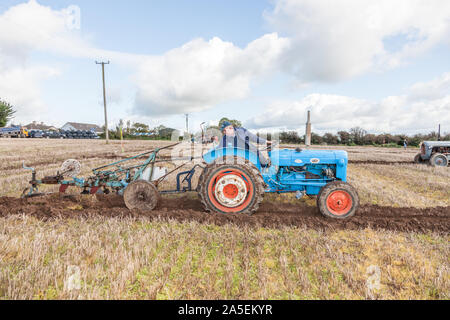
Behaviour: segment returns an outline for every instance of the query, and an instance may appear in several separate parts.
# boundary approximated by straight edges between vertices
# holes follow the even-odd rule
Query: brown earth
[[[348,160],[348,163],[355,164],[368,164],[387,165],[415,164],[415,162],[413,161],[393,161],[375,160]]]
[[[11,215],[30,215],[44,220],[60,218],[88,218],[92,216],[123,217],[146,217],[152,219],[174,219],[181,222],[194,220],[201,223],[209,223],[220,225],[230,223],[238,225],[246,225],[268,227],[294,226],[311,228],[316,230],[335,229],[363,229],[369,227],[373,229],[384,229],[388,230],[424,232],[431,231],[448,234],[450,230],[450,207],[440,207],[420,209],[416,208],[405,208],[383,207],[372,205],[366,205],[361,207],[354,217],[344,220],[339,220],[322,217],[315,206],[308,206],[304,204],[263,202],[258,211],[252,216],[237,214],[211,214],[203,211],[200,200],[186,195],[176,198],[164,198],[154,211],[141,212],[128,210],[125,206],[122,197],[115,195],[107,195],[87,196],[72,195],[61,197],[57,194],[27,199],[0,197],[0,217]]]

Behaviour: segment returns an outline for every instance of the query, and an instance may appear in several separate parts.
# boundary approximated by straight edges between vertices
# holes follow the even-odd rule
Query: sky
[[[101,68],[95,61],[111,61],[105,68],[109,126],[114,127],[120,120],[145,123],[153,127],[161,124],[182,130],[185,126],[185,114],[189,114],[189,131],[198,131],[202,122],[215,124],[223,117],[240,120],[249,130],[267,132],[282,129],[304,132],[307,110],[311,110],[313,131],[318,133],[335,132],[359,126],[371,133],[387,132],[412,134],[436,131],[439,123],[444,132],[450,132],[450,0],[342,0],[338,2],[329,0],[226,0],[132,0],[128,1],[86,0],[32,0],[26,1],[0,0],[0,98],[14,105],[17,111],[12,122],[25,124],[35,120],[60,127],[67,122],[104,123]]]

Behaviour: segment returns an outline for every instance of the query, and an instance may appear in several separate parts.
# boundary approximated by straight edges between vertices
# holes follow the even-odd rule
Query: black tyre
[[[359,197],[354,187],[347,183],[339,181],[335,181],[328,184],[322,188],[317,199],[317,202],[320,213],[326,217],[340,219],[348,218],[354,215],[359,207]]]
[[[259,207],[264,195],[265,183],[258,169],[252,163],[244,163],[243,159],[232,157],[226,157],[206,167],[200,177],[197,189],[200,198],[205,210],[209,212],[225,213],[238,213],[253,214]]]
[[[418,153],[414,158],[414,162],[418,164],[421,164],[425,162],[423,160],[420,153]]]
[[[158,204],[160,197],[160,195],[155,185],[147,181],[143,180],[137,180],[132,182],[125,188],[124,193],[124,201],[128,209],[132,210],[136,209],[144,211],[149,211],[154,209]]]
[[[448,165],[448,160],[447,158],[444,154],[436,153],[432,155],[430,159],[430,165],[434,167],[439,166],[447,167]]]

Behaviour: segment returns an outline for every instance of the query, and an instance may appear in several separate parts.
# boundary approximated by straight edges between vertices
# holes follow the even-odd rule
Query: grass
[[[193,222],[181,224],[174,221],[150,221],[143,219],[124,219],[106,218],[58,220],[43,222],[27,216],[15,216],[0,220],[0,298],[7,299],[302,299],[448,299],[450,284],[448,261],[450,252],[449,237],[435,234],[402,234],[368,229],[360,231],[335,231],[323,232],[294,228],[272,229],[241,227],[230,225],[221,227]],[[380,268],[380,285],[371,291],[367,287],[369,266]],[[68,290],[67,282],[74,267],[79,268],[80,288]]]
[[[303,228],[285,227],[281,229],[273,229],[202,224],[127,218],[57,219],[43,222],[28,215],[0,218],[0,299],[449,299],[450,291],[449,259],[450,249],[449,234],[391,232],[380,230],[346,230],[321,232]],[[21,169],[21,160],[38,169],[38,177],[54,174],[65,159],[72,158],[81,160],[84,175],[88,175],[91,169],[105,163],[170,143],[150,141],[125,141],[122,148],[120,141],[113,141],[107,146],[103,141],[0,139],[0,195],[18,196],[27,183],[31,172]],[[349,181],[358,189],[362,204],[426,207],[449,205],[450,172],[445,168],[434,168],[411,164],[382,165],[357,163],[349,165]],[[357,147],[345,147],[352,160],[411,161],[418,150]],[[265,201],[292,201],[292,195],[268,195]],[[162,187],[173,187],[173,175]],[[315,206],[315,200],[301,199],[309,205]]]
[[[385,206],[408,207],[416,207],[420,208],[450,205],[450,171],[446,168],[435,168],[424,165],[408,164],[396,165],[350,164],[348,168],[348,179],[350,183],[354,185],[360,195],[361,203],[366,204],[375,204]]]

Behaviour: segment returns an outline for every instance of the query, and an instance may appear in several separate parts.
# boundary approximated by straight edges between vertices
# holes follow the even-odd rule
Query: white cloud
[[[221,102],[233,99],[243,98],[249,93],[251,81],[277,67],[279,56],[289,44],[288,39],[278,37],[277,33],[267,34],[251,43],[244,49],[238,48],[230,42],[226,42],[216,37],[208,41],[201,39],[196,39],[168,52],[162,56],[150,57],[140,66],[136,79],[138,87],[135,112],[139,114],[171,114],[202,111],[208,109]]]
[[[209,109],[222,102],[246,97],[249,93],[251,84],[261,78],[261,74],[283,70],[294,75],[301,83],[312,81],[336,81],[356,76],[368,71],[380,71],[397,66],[450,38],[450,2],[435,0],[383,0],[375,2],[371,0],[343,0],[338,5],[333,1],[301,0],[277,0],[273,12],[266,12],[265,16],[276,33],[267,34],[252,42],[244,50],[218,38],[209,40],[197,39],[189,42],[160,56],[150,57],[141,65],[135,79],[138,88],[134,112],[143,115],[170,114],[201,111]],[[390,42],[395,42],[398,48],[394,50],[390,48]],[[277,34],[287,35],[282,37]]]
[[[450,93],[450,71],[433,80],[428,82],[420,82],[413,85],[410,89],[409,95],[412,100],[428,100],[439,99],[444,97]]]
[[[347,130],[353,127],[359,126],[372,132],[407,132],[435,130],[438,123],[445,125],[450,125],[450,72],[434,80],[426,83],[419,83],[414,85],[408,90],[407,94],[387,97],[378,102],[374,102],[345,96],[322,94],[311,94],[299,101],[282,101],[271,104],[263,113],[248,120],[245,125],[250,128],[265,128],[282,127],[300,130],[304,128],[307,110],[311,110],[313,127],[316,132],[335,132],[341,130]]]
[[[66,9],[57,10],[41,5],[34,0],[10,8],[0,16],[0,30],[8,30],[8,32],[0,32],[0,60],[8,60],[7,65],[20,66],[25,70],[32,68],[28,63],[32,52],[37,51],[67,57],[109,60],[125,66],[133,74],[132,81],[137,85],[136,104],[133,111],[136,115],[149,115],[156,116],[205,110],[221,102],[245,97],[249,93],[251,82],[272,70],[276,69],[280,55],[290,43],[288,39],[278,37],[276,33],[267,34],[249,43],[246,48],[242,49],[229,42],[224,41],[216,37],[208,41],[201,39],[195,39],[178,48],[169,51],[162,56],[138,55],[99,49],[90,43],[88,36],[82,35],[79,31],[68,28]],[[37,95],[30,96],[29,108],[38,111],[44,104]],[[32,78],[29,82],[30,90],[23,88],[27,92],[37,91],[38,82],[31,82]],[[114,90],[110,89],[109,98],[120,101],[120,94],[111,96]],[[23,118],[25,109],[19,106],[18,115]],[[13,89],[10,94],[2,92],[1,94],[10,96],[16,93]],[[6,72],[1,68],[0,72]]]
[[[284,54],[284,68],[302,81],[335,81],[352,77],[370,70],[382,70],[395,67],[424,52],[437,44],[448,40],[450,36],[450,1],[444,0],[343,0],[338,3],[334,1],[300,0],[277,0],[274,11],[265,13],[265,17],[276,31],[289,36],[293,45]],[[389,41],[400,42],[399,48],[395,50],[389,49]]]
[[[41,52],[63,57],[98,59],[113,59],[120,64],[131,65],[138,64],[142,56],[98,49],[91,45],[87,36],[83,36],[79,30],[72,29],[68,22],[69,18],[67,9],[57,10],[41,5],[34,0],[13,6],[0,15],[0,98],[12,103],[17,109],[16,117],[13,121],[28,122],[26,121],[49,119],[47,105],[42,99],[41,90],[42,82],[48,78],[58,75],[62,72],[53,66],[32,63],[31,55],[35,52]],[[111,98],[116,101],[120,101],[120,94],[111,91]]]
[[[450,1],[399,0],[395,1],[345,0],[337,5],[331,1],[294,0],[278,0],[273,11],[265,14],[274,32],[260,37],[242,48],[216,37],[209,40],[195,39],[160,56],[139,55],[101,49],[92,44],[89,36],[67,26],[67,9],[55,10],[32,0],[13,6],[0,15],[0,98],[8,99],[18,107],[17,117],[21,119],[40,118],[35,115],[44,114],[46,106],[40,94],[42,81],[61,72],[54,67],[33,64],[31,56],[36,51],[55,56],[107,60],[125,66],[133,76],[131,80],[136,86],[136,100],[130,116],[157,119],[170,114],[198,112],[212,108],[219,103],[248,96],[252,85],[264,77],[283,70],[295,75],[301,82],[338,80],[351,77],[368,71],[394,67],[444,41],[449,41]],[[270,120],[283,126],[297,126],[309,105],[316,106],[316,112],[332,120],[323,123],[334,127],[349,126],[358,123],[370,126],[378,111],[396,108],[409,110],[400,121],[387,124],[386,128],[415,122],[425,124],[426,116],[436,115],[431,111],[422,116],[422,110],[441,110],[448,98],[446,92],[449,75],[435,83],[417,84],[405,96],[390,97],[377,104],[349,97],[318,94],[309,96],[297,103],[281,102],[272,105],[275,119],[253,118],[253,127],[260,127]],[[108,89],[109,101],[123,101],[121,91]],[[388,44],[397,38],[401,38],[399,49],[392,51]],[[418,110],[416,116],[410,112]],[[427,105],[419,105],[426,100]]]
[[[21,67],[7,68],[3,67],[0,63],[0,99],[4,100],[14,105],[17,111],[16,115],[18,119],[13,118],[12,123],[25,122],[38,119],[38,120],[42,119],[42,113],[48,112],[47,107],[43,101],[42,102],[41,93],[40,82],[50,77],[58,74],[58,70],[44,66],[37,66],[26,68]]]
[[[65,50],[79,42],[70,34],[65,25],[64,14],[59,11],[54,11],[47,7],[42,6],[32,1],[12,7],[0,16],[0,98],[12,103],[17,109],[16,117],[13,122],[25,122],[33,120],[39,120],[49,117],[44,116],[48,110],[46,105],[41,96],[41,83],[46,79],[60,74],[59,70],[51,66],[31,64],[29,60],[32,52],[36,50],[57,51]]]
[[[1,54],[7,57],[16,59],[16,62],[25,62],[32,51],[39,51],[72,57],[95,59],[113,59],[119,63],[130,64],[136,64],[145,56],[100,49],[90,43],[90,36],[80,33],[82,31],[72,28],[69,22],[68,9],[54,10],[50,7],[41,5],[35,0],[31,0],[28,2],[13,6],[3,13],[0,17],[0,42]]]
[[[78,55],[85,55],[84,49],[86,45],[77,32],[67,27],[67,16],[64,10],[58,11],[39,4],[34,0],[30,0],[29,2],[16,5],[10,8],[0,16],[0,37],[2,54],[11,58],[15,58],[17,63],[24,63],[32,51],[38,50],[48,52]]]

